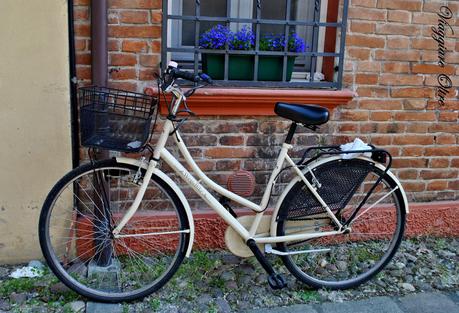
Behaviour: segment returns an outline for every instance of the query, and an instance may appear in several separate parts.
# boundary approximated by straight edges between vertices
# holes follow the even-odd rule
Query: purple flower
[[[255,48],[255,35],[251,29],[246,26],[242,27],[238,32],[234,33],[226,26],[219,24],[201,34],[199,42],[200,48],[205,49],[211,49],[220,50],[225,49],[227,44],[230,50],[250,50]],[[275,34],[270,34],[263,36],[260,40],[259,46],[261,51],[285,51],[287,45],[287,51],[299,53],[306,51],[309,47],[302,38],[293,32],[286,39],[285,35]]]
[[[255,44],[255,36],[251,29],[248,29],[245,25],[242,29],[232,35],[232,37],[229,42],[229,49],[232,50],[248,50],[253,49],[253,48]]]
[[[309,47],[305,42],[304,39],[299,36],[295,33],[291,33],[288,40],[288,50],[291,52],[298,52],[296,53],[307,51],[305,50],[310,48]]]
[[[229,28],[225,26],[219,24],[214,27],[206,31],[205,33],[201,34],[199,42],[200,48],[207,49],[218,49],[216,50],[225,49],[226,45],[230,39],[233,35]]]
[[[227,43],[230,50],[249,50],[254,48],[255,42],[255,36],[251,30],[245,26],[240,30],[238,32],[234,33],[227,27],[219,24],[212,28],[201,34],[199,42],[200,48],[207,49],[225,49]]]
[[[265,51],[284,51],[287,44],[287,51],[292,52],[300,53],[304,51],[309,48],[303,39],[295,33],[291,33],[286,41],[285,35],[279,35],[269,34],[262,37],[260,41],[260,50]]]

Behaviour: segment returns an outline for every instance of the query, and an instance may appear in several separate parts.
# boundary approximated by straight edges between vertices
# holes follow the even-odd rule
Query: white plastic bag
[[[369,150],[373,148],[372,147],[363,142],[360,138],[356,138],[354,141],[340,146],[341,151]],[[348,153],[342,154],[342,158],[345,159],[351,159],[359,156],[363,154],[364,156],[371,157],[371,152],[366,152],[364,153]]]
[[[139,148],[142,144],[142,142],[140,141],[134,141],[129,143],[126,145],[130,148],[135,149]]]
[[[27,266],[20,268],[19,268],[12,272],[9,276],[12,278],[29,278],[40,277],[43,275],[44,271],[44,265],[39,261],[31,261]]]

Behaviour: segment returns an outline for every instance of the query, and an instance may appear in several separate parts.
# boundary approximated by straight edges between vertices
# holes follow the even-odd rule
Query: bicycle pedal
[[[278,290],[287,287],[287,284],[285,278],[280,274],[272,273],[274,274],[272,274],[268,276],[268,283],[273,290]]]

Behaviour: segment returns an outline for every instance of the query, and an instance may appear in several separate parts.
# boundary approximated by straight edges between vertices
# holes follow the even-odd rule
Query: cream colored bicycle
[[[273,289],[286,287],[285,278],[274,270],[265,255],[279,255],[289,271],[299,280],[315,288],[341,289],[354,287],[371,278],[389,262],[397,250],[403,235],[408,204],[401,184],[389,170],[391,157],[385,150],[374,148],[364,151],[343,151],[337,146],[314,147],[307,149],[303,158],[295,163],[288,153],[292,148],[292,139],[299,124],[313,129],[328,121],[328,110],[317,106],[277,103],[275,111],[279,116],[293,120],[260,203],[255,203],[218,185],[205,175],[194,161],[179,131],[185,121],[184,114],[191,114],[185,101],[197,89],[211,83],[210,78],[204,74],[197,76],[178,69],[172,62],[159,80],[159,89],[173,97],[156,146],[148,145],[151,121],[158,100],[145,95],[105,88],[85,87],[80,90],[81,140],[83,146],[129,152],[143,151],[145,156],[140,159],[121,157],[87,163],[76,168],[63,177],[50,192],[43,206],[39,223],[40,245],[49,266],[61,281],[81,295],[98,301],[111,302],[129,301],[146,296],[163,286],[177,270],[184,258],[190,256],[194,239],[193,213],[186,197],[173,178],[178,176],[198,194],[228,225],[226,240],[229,250],[242,257],[255,256],[268,274],[268,282]],[[209,189],[252,211],[252,215],[239,217],[210,193]],[[284,171],[292,171],[294,176],[274,203],[270,204],[273,189]],[[169,152],[166,142],[171,137],[191,172]],[[179,79],[192,81],[196,84],[185,92],[178,85]],[[165,162],[174,173],[166,173],[160,168]],[[360,153],[355,158],[342,157],[351,153]]]

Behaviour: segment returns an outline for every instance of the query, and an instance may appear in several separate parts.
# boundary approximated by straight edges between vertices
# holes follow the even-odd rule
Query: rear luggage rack
[[[297,163],[298,166],[302,166],[307,164],[320,158],[327,155],[335,155],[355,153],[361,154],[371,152],[371,159],[378,163],[385,165],[387,170],[391,167],[392,161],[392,157],[388,151],[374,146],[370,144],[372,149],[360,150],[354,150],[342,151],[339,145],[335,145],[312,147],[306,149],[301,159]],[[308,155],[312,152],[316,152],[316,155],[308,159]]]

